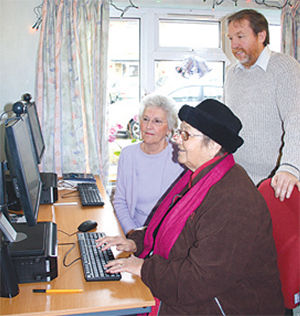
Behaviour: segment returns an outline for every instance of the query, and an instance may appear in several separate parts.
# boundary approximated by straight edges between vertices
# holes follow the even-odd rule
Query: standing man
[[[233,54],[237,60],[236,64],[230,66],[226,74],[224,89],[224,101],[242,121],[243,127],[241,134],[245,142],[243,148],[235,154],[236,161],[244,167],[256,185],[267,177],[272,177],[271,184],[275,192],[275,196],[282,201],[290,196],[294,187],[297,186],[300,192],[300,65],[294,58],[281,53],[271,52],[268,46],[269,40],[268,22],[263,15],[254,10],[242,10],[228,17],[228,37],[231,42],[231,47]]]

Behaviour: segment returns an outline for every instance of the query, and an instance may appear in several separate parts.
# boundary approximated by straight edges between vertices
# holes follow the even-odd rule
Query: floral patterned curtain
[[[282,52],[292,56],[300,62],[300,0],[289,0],[292,6],[286,5],[282,10],[281,18],[282,32]]]
[[[55,172],[60,176],[65,172],[78,172],[99,174],[105,186],[108,176],[108,166],[109,168],[106,117],[107,46],[108,42],[109,16],[109,4],[104,0],[44,0],[43,7],[41,32],[39,48],[37,85],[36,90],[36,101],[46,146],[44,157],[40,171]]]

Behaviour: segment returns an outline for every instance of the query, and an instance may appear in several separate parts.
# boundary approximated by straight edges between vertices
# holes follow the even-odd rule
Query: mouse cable
[[[62,233],[68,236],[69,237],[73,236],[74,235],[78,232],[80,231],[73,232],[75,233],[70,234],[64,231],[58,229],[57,231]]]
[[[5,210],[11,206],[17,203],[17,201],[14,201],[10,203],[7,203],[0,205],[0,212],[4,211]],[[10,211],[9,209],[8,211]]]
[[[3,209],[4,209],[8,208],[8,211],[11,212],[11,211],[10,209],[9,211],[9,207],[14,205],[17,204],[17,201],[12,201],[14,202],[9,202],[2,205],[0,205],[1,207],[1,212],[3,207]]]
[[[73,194],[77,192],[78,192],[77,188],[76,191],[72,191],[64,194],[60,197],[63,198],[77,197],[81,197],[78,195],[74,196]]]
[[[73,246],[65,253],[63,260],[63,264],[65,267],[69,267],[75,263],[76,262],[82,259],[80,258],[82,257],[79,257],[71,262],[72,263],[67,264],[66,261],[67,257],[75,247],[77,245],[74,243],[59,243],[58,246],[71,245]]]

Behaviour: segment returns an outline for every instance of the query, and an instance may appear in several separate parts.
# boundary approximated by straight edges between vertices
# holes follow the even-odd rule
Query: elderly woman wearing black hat
[[[99,240],[99,245],[105,244],[104,249],[115,245],[119,251],[134,252],[132,256],[110,262],[108,266],[108,272],[129,272],[139,276],[150,289],[156,300],[156,305],[150,314],[169,315],[284,315],[284,308],[276,259],[276,252],[272,234],[272,227],[270,215],[264,200],[242,167],[236,164],[232,155],[244,142],[238,134],[242,127],[240,120],[223,104],[215,100],[207,99],[194,108],[185,104],[179,111],[179,117],[182,122],[179,131],[174,135],[179,148],[179,162],[186,165],[189,169],[172,188],[155,211],[147,229],[133,232],[127,240],[123,237],[105,237]]]

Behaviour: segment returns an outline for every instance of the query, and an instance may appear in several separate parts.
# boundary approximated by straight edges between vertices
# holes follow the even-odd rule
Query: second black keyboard
[[[104,201],[98,188],[96,183],[78,183],[78,185],[77,185],[82,205],[83,206],[102,206],[104,205]]]
[[[100,232],[85,232],[81,233],[77,233],[78,242],[79,244],[82,263],[85,277],[86,281],[104,281],[121,280],[121,274],[119,273],[109,274],[111,273],[106,273],[104,266],[107,262],[115,259],[111,249],[104,250],[103,252],[100,248],[96,248],[95,240],[101,237],[105,237],[105,234]]]

